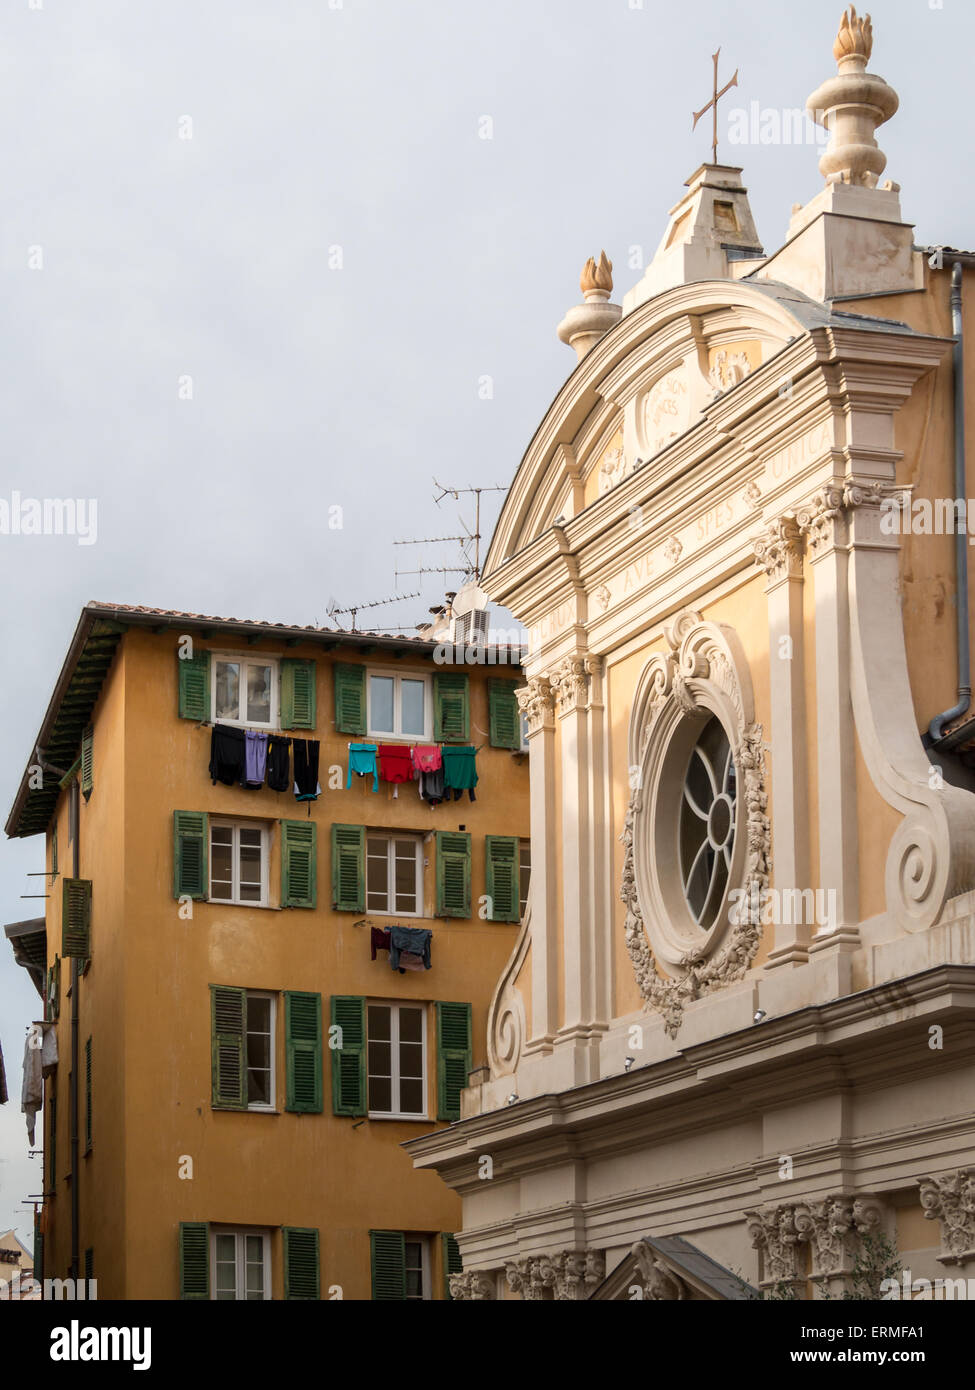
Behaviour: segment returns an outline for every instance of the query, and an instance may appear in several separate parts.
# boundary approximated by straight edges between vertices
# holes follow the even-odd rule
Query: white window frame
[[[273,992],[254,990],[245,990],[246,1003],[249,1008],[250,999],[261,999],[270,1001],[269,1032],[270,1030],[270,1103],[248,1102],[247,1110],[268,1113],[277,1113],[277,1095],[276,1091],[277,1071],[277,995]],[[244,1068],[247,1078],[249,1091],[249,1070],[247,1048],[247,1042],[249,1031],[245,1013],[244,1050]]]
[[[264,907],[269,906],[269,867],[270,829],[267,824],[223,817],[210,817],[208,830],[207,901],[223,906]],[[261,896],[259,900],[242,900],[239,895],[240,889],[239,875],[240,871],[239,834],[240,829],[257,830],[261,837]],[[217,898],[212,895],[212,831],[217,828],[230,829],[234,832],[231,846],[232,898]]]
[[[211,1225],[209,1258],[210,1268],[210,1301],[217,1301],[216,1272],[216,1236],[233,1235],[236,1241],[235,1256],[236,1265],[235,1280],[237,1292],[235,1301],[246,1301],[246,1277],[245,1236],[259,1237],[263,1243],[263,1301],[271,1301],[271,1279],[270,1232],[264,1228],[253,1229]]]
[[[404,671],[391,668],[368,666],[366,670],[367,736],[387,742],[427,742],[432,740],[433,720],[433,696],[431,675],[423,672]],[[401,728],[402,718],[401,683],[403,679],[422,682],[424,689],[424,728],[422,734],[404,733]],[[371,680],[374,676],[394,679],[393,705],[394,709],[393,721],[398,727],[392,731],[378,729],[373,725],[371,691]]]
[[[522,837],[519,841],[519,857],[518,861],[519,879],[519,912],[520,920],[524,919],[527,908],[528,896],[522,901],[521,894],[521,875],[526,866],[523,861],[523,854],[526,849],[528,853],[528,862],[527,867],[529,878],[528,892],[530,896],[531,856],[531,843],[530,838]]]
[[[210,705],[211,722],[235,727],[274,731],[280,730],[280,658],[252,652],[246,654],[231,652],[211,652],[210,679],[211,700]],[[217,662],[233,662],[241,665],[252,664],[271,667],[271,695],[270,722],[264,723],[241,719],[218,718],[216,712],[217,690]],[[240,700],[246,703],[246,674],[241,671]]]
[[[391,1100],[398,1104],[400,1099],[399,1084],[399,1016],[401,1010],[411,1010],[421,1013],[421,1059],[423,1108],[422,1112],[380,1111],[368,1110],[368,1118],[407,1121],[420,1121],[429,1119],[429,1091],[427,1009],[423,1003],[366,998],[366,1059],[367,1101],[369,1092],[369,1007],[385,1007],[391,1009]]]
[[[409,1299],[405,1301],[432,1301],[432,1277],[431,1242],[429,1237],[413,1235],[404,1231],[404,1244],[416,1244],[420,1245],[421,1263],[421,1294],[420,1299]]]
[[[409,832],[397,832],[384,829],[372,832],[367,826],[366,833],[366,906],[368,914],[382,916],[420,918],[424,917],[423,836]],[[395,908],[395,840],[415,840],[416,892],[416,910],[412,912]],[[387,845],[387,862],[386,909],[369,906],[369,840],[384,839]]]

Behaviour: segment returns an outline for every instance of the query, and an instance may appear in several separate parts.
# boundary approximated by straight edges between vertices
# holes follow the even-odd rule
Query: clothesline
[[[477,748],[471,745],[423,744],[385,744],[353,742],[349,744],[349,759],[346,789],[351,788],[353,775],[373,778],[373,792],[378,792],[380,780],[393,785],[393,796],[398,797],[398,784],[416,780],[420,797],[432,805],[438,805],[450,799],[459,800],[465,789],[473,803],[476,799],[475,788],[479,779],[476,767]]]

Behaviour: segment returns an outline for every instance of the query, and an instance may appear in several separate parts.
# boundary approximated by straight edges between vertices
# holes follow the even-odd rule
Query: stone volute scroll
[[[770,840],[762,727],[755,723],[750,673],[736,633],[727,626],[704,621],[699,613],[687,609],[664,634],[668,650],[655,654],[647,663],[635,688],[629,731],[630,800],[622,839],[625,849],[620,895],[626,907],[626,944],[640,991],[648,1006],[662,1014],[668,1035],[677,1036],[686,1003],[743,977],[758,950],[761,932],[759,904],[770,879]],[[687,802],[699,819],[698,848],[689,872],[685,871],[679,823]],[[697,910],[687,885],[700,873],[702,860],[722,867],[722,878],[705,885],[702,896],[711,904],[706,915]],[[697,760],[703,767],[699,791],[688,785],[688,770]]]

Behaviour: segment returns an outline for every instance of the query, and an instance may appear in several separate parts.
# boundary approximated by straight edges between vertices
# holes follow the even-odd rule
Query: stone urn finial
[[[806,105],[811,118],[829,131],[830,141],[819,162],[819,167],[828,183],[841,182],[873,189],[886,165],[886,157],[876,142],[875,130],[896,112],[899,102],[896,92],[882,77],[865,71],[873,49],[873,30],[870,16],[860,17],[851,4],[843,14],[833,48],[839,73],[821,85],[808,99]]]
[[[585,303],[571,308],[556,330],[560,340],[573,347],[579,361],[594,347],[601,337],[618,323],[622,314],[622,306],[608,302],[613,288],[612,265],[605,252],[601,251],[598,264],[593,256],[585,262],[580,278],[580,285]]]

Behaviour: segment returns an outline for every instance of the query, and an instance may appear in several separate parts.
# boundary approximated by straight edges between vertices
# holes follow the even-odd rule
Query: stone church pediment
[[[761,1298],[760,1291],[714,1260],[682,1236],[646,1236],[636,1242],[629,1253],[590,1295],[591,1301],[750,1301]]]

